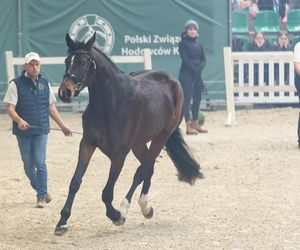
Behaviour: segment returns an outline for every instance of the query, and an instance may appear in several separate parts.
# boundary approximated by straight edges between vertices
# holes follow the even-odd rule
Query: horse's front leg
[[[69,191],[67,199],[63,208],[61,211],[61,217],[57,225],[54,233],[59,236],[63,235],[68,229],[67,225],[67,221],[71,214],[71,210],[74,199],[76,194],[80,187],[82,180],[82,178],[86,171],[89,162],[95,150],[95,146],[91,145],[87,143],[82,139],[80,145],[78,161],[77,166],[69,187]]]
[[[116,154],[116,156],[111,158],[111,164],[110,168],[109,177],[102,194],[102,199],[105,204],[106,208],[106,216],[116,225],[120,225],[124,224],[125,220],[125,219],[118,210],[115,209],[112,205],[113,198],[114,192],[114,187],[117,180],[122,169],[126,156],[128,153],[128,151],[125,153]]]

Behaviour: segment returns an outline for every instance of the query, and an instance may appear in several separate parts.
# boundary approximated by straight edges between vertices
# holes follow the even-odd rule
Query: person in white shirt
[[[49,115],[58,125],[66,136],[72,136],[70,128],[65,124],[58,112],[55,105],[56,100],[55,96],[47,79],[40,74],[40,58],[38,54],[34,52],[30,52],[25,57],[24,70],[21,75],[10,81],[6,94],[3,101],[7,104],[7,108],[8,114],[13,121],[13,132],[16,136],[26,175],[30,181],[31,185],[37,194],[37,208],[43,208],[45,204],[50,202],[52,198],[47,189],[48,173],[46,163],[46,150],[48,134],[50,130]]]

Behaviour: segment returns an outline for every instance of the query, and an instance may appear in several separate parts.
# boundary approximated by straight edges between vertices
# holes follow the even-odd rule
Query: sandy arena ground
[[[60,216],[60,211],[65,201],[69,185],[77,160],[78,146],[81,136],[77,135],[66,139],[60,131],[50,131],[47,156],[49,175],[49,190],[55,199],[44,209],[35,208],[35,195],[24,173],[15,137],[10,133],[11,122],[7,115],[0,115],[0,249],[99,249],[103,250],[144,249],[205,249],[268,249],[272,250],[287,249],[300,249],[300,151],[296,146],[296,125],[298,114],[298,109],[285,108],[262,110],[243,110],[237,112],[238,126],[229,128],[224,126],[226,119],[226,111],[206,112],[206,126],[209,130],[208,134],[196,136],[184,136],[200,163],[206,179],[199,181],[193,186],[178,182],[175,168],[164,151],[157,162],[150,192],[149,199],[154,209],[154,216],[149,221],[143,217],[137,202],[140,189],[135,194],[124,226],[116,227],[105,215],[105,207],[101,200],[101,193],[107,179],[109,164],[108,160],[99,150],[94,154],[75,200],[69,223],[69,232],[60,238],[52,234]],[[131,153],[127,159],[120,177],[116,185],[114,206],[118,207],[129,187],[138,162]],[[72,127],[73,131],[81,132],[81,114],[63,114],[65,121]],[[58,127],[52,123],[52,127]]]

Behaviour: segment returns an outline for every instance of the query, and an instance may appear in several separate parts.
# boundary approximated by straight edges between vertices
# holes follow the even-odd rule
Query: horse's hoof
[[[58,226],[55,228],[54,235],[59,236],[61,236],[65,234],[68,230],[68,226],[66,225],[61,225],[63,226]]]
[[[119,220],[113,221],[114,225],[119,226],[124,224],[126,220],[126,218],[122,216],[119,217],[121,218],[117,219]]]
[[[150,212],[146,215],[144,215],[145,218],[150,219],[154,216],[153,215],[154,211],[152,207],[151,206]]]

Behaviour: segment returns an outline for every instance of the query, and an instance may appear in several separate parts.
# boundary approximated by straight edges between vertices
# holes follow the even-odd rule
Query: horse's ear
[[[65,38],[66,40],[66,41],[68,48],[70,48],[74,47],[75,42],[70,38],[69,33],[67,33]]]
[[[92,47],[95,42],[96,38],[96,32],[94,32],[93,36],[89,39],[85,45],[85,48],[89,51],[90,51]]]

